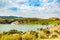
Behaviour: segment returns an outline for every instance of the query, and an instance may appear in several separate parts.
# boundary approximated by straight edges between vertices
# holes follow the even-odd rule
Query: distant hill
[[[0,18],[21,18],[23,17],[12,16],[0,16]]]
[[[15,16],[0,16],[0,24],[35,24],[48,25],[52,24],[56,25],[54,24],[60,25],[60,18],[50,17],[52,18],[47,19],[35,18],[27,18]]]

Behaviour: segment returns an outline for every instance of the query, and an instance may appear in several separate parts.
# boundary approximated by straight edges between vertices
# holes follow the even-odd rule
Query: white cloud
[[[13,17],[13,15],[17,16],[30,17],[37,17],[42,18],[55,17],[60,17],[59,12],[60,14],[60,10],[59,6],[58,6],[56,1],[58,0],[53,0],[53,2],[49,3],[48,4],[47,0],[39,0],[43,3],[40,4],[42,4],[41,8],[40,6],[36,7],[31,6],[27,6],[28,2],[28,0],[23,0],[25,1],[21,0],[15,0],[17,1],[12,0],[14,1],[8,1],[10,4],[11,5],[3,9],[0,9],[0,11],[4,11],[5,12],[0,12],[0,15],[4,16],[2,15],[4,15],[8,16],[6,15],[12,15]],[[17,11],[19,12],[13,12],[8,10],[8,8],[12,8],[10,7],[16,7],[20,9],[20,10]],[[26,2],[27,4],[22,5],[16,4],[20,1],[21,2]]]

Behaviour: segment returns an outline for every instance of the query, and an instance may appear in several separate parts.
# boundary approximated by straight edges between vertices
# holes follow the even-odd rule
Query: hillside
[[[48,19],[35,18],[25,18],[21,17],[9,16],[3,16],[1,17],[0,15],[0,24],[39,24],[43,25],[54,24],[58,24],[59,26],[60,22],[60,18],[56,18],[52,17]]]

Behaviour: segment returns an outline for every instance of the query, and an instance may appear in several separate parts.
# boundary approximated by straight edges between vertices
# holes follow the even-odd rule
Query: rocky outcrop
[[[12,25],[16,25],[20,24],[19,21],[16,21],[11,23]]]

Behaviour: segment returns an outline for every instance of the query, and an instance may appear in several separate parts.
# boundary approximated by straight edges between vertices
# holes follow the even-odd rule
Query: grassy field
[[[24,32],[15,30],[11,30],[7,32],[0,33],[0,40],[59,40],[60,38],[60,25],[54,25],[56,26],[51,26],[53,27],[44,29],[43,28],[35,30],[37,31],[32,31]]]

